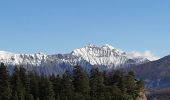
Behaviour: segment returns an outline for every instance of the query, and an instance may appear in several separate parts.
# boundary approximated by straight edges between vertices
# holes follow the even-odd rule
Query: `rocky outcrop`
[[[143,89],[142,88],[137,99],[138,100],[147,100],[147,98],[145,94],[145,90]]]

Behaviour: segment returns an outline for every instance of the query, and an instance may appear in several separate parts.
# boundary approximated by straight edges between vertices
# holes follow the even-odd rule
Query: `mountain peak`
[[[21,65],[25,66],[28,70],[37,70],[40,74],[42,70],[45,73],[54,73],[58,74],[59,73],[63,73],[67,70],[71,70],[71,68],[70,66],[77,64],[77,63],[84,67],[85,67],[86,70],[89,70],[93,65],[96,66],[96,65],[100,67],[101,70],[105,70],[113,68],[127,67],[128,66],[139,64],[147,61],[146,60],[146,59],[139,57],[134,57],[129,55],[121,50],[117,49],[112,46],[108,44],[106,44],[102,46],[98,46],[91,44],[89,44],[85,46],[84,47],[73,50],[71,53],[67,54],[63,54],[47,55],[41,52],[40,53],[30,54],[17,54],[4,51],[0,51],[0,62],[3,62],[8,65]],[[27,66],[30,65],[30,66],[28,69]]]
[[[115,49],[117,49],[112,46],[108,44],[106,44],[101,47],[103,48],[107,48],[111,50]]]
[[[98,46],[91,44],[89,44],[85,46],[84,47],[73,50],[72,54],[75,55],[81,55],[82,56],[88,54],[96,56],[97,55],[107,55],[108,57],[108,54],[115,54],[120,55],[124,53],[126,53],[121,50],[117,49],[112,46],[108,44],[106,44],[102,46]]]
[[[120,66],[126,63],[130,59],[134,59],[134,62],[139,62],[139,63],[144,61],[146,60],[142,57],[138,58],[140,57],[129,57],[128,53],[125,52],[121,50],[115,48],[108,44],[106,44],[102,46],[98,46],[90,44],[82,48],[76,49],[70,54],[76,56],[80,57],[85,60],[89,62],[90,62],[91,65],[97,65],[112,66],[116,66],[114,67]]]
[[[109,50],[117,49],[112,46],[108,44],[104,44],[103,46],[97,46],[93,44],[88,44],[84,47],[91,48],[97,48],[95,47],[100,48],[111,49]]]
[[[121,56],[119,55],[123,56],[127,54],[127,53],[123,51],[120,49],[115,48],[112,46],[108,44],[105,44],[101,46],[97,46],[93,44],[89,44],[81,48],[76,49],[71,52],[71,54],[78,56],[90,55],[97,56],[105,55],[105,57],[111,56],[112,54],[112,56],[114,55],[118,55]]]
[[[86,47],[98,47],[95,45],[90,43],[85,46]]]

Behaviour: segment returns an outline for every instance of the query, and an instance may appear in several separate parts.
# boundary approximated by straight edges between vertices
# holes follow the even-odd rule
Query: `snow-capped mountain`
[[[115,48],[107,44],[103,46],[99,47],[91,44],[86,46],[85,47],[73,50],[71,53],[65,54],[61,54],[47,55],[42,53],[32,54],[17,54],[4,51],[0,51],[0,62],[2,62],[6,64],[10,69],[14,67],[12,66],[21,66],[25,67],[28,71],[35,71],[39,73],[52,74],[61,74],[68,70],[72,70],[74,65],[78,64],[82,66],[83,67],[85,71],[89,72],[93,67],[97,67],[101,70],[107,70],[111,69],[122,68],[140,64],[145,62],[149,61],[147,58],[139,56],[139,57],[134,56],[129,53],[124,52],[121,50]]]
[[[81,58],[87,61],[92,65],[101,65],[106,66],[112,68],[123,67],[124,65],[131,64],[137,64],[142,63],[146,61],[147,61],[147,59],[143,57],[141,57],[129,56],[131,55],[127,53],[122,51],[122,50],[117,49],[107,44],[103,46],[99,47],[90,44],[90,45],[85,46],[84,48],[76,49],[70,54],[78,57],[82,57]]]

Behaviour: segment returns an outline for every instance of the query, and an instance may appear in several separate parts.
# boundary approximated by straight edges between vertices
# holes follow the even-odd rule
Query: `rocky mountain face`
[[[146,84],[146,87],[149,88],[163,88],[170,87],[170,56],[167,56],[158,60],[145,63],[131,68],[131,70],[133,70],[139,78],[144,80]]]
[[[17,54],[9,52],[4,51],[0,51],[0,62],[6,63],[5,64],[9,67],[7,68],[12,69],[14,65],[15,66],[22,66],[28,70],[29,71],[35,71],[39,73],[50,74],[62,74],[66,71],[70,71],[72,70],[74,65],[78,64],[82,66],[85,71],[88,72],[94,67],[98,67],[101,71],[115,69],[124,68],[133,66],[141,64],[149,61],[148,59],[144,57],[138,56],[137,57],[132,54],[124,52],[121,50],[115,48],[107,44],[100,47],[93,45],[90,44],[90,45],[85,46],[85,47],[73,50],[71,53],[65,54],[61,54],[47,55],[42,53],[32,54]]]

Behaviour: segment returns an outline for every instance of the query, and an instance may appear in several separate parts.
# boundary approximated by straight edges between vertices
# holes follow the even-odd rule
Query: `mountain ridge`
[[[139,56],[139,57],[134,56],[131,54],[115,48],[110,45],[106,44],[102,46],[98,46],[90,44],[80,48],[76,49],[71,52],[67,54],[56,54],[48,55],[43,53],[27,54],[17,54],[9,52],[4,51],[0,51],[0,62],[2,62],[10,66],[20,65],[24,66],[30,71],[38,71],[39,73],[52,74],[61,74],[65,72],[67,70],[72,70],[74,65],[78,64],[82,66],[85,70],[85,71],[89,72],[91,68],[92,68],[95,66],[100,66],[99,69],[101,70],[105,70],[114,69],[132,66],[133,65],[137,65],[149,61],[147,58]]]
[[[138,65],[134,67],[131,67],[130,70],[132,70],[136,73],[137,77],[144,80],[146,84],[146,87],[149,88],[163,88],[170,87],[170,55],[166,56],[160,59],[153,61],[147,62],[143,64]]]

